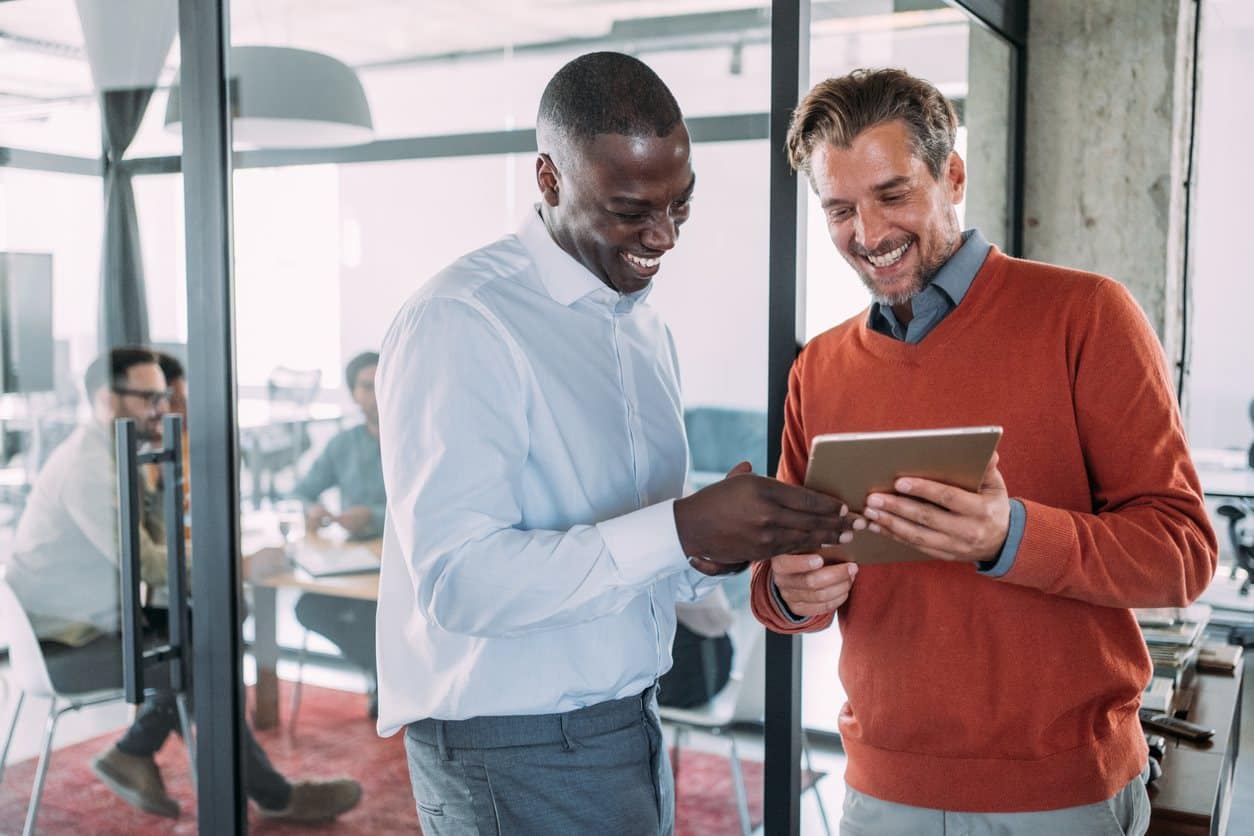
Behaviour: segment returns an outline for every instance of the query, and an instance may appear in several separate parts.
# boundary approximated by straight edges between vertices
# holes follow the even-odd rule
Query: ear
[[[552,207],[558,206],[560,202],[559,191],[560,173],[548,153],[539,153],[536,162],[536,173],[537,183],[541,194],[546,204]]]
[[[111,392],[108,387],[103,386],[96,390],[93,400],[93,407],[98,415],[112,416],[118,414],[118,396]]]
[[[952,151],[946,164],[945,179],[950,191],[951,202],[956,205],[963,200],[965,193],[966,180],[965,163],[957,151]]]

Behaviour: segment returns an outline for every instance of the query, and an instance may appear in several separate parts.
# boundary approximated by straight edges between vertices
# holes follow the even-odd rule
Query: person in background
[[[119,347],[91,363],[83,379],[94,415],[54,451],[37,478],[16,531],[13,552],[4,568],[5,577],[27,613],[40,640],[53,685],[61,693],[80,693],[122,686],[119,553],[113,424],[117,418],[133,418],[141,442],[161,443],[161,421],[170,404],[170,394],[157,353],[145,347]],[[180,812],[178,803],[167,794],[154,755],[179,726],[176,697],[167,690],[169,671],[159,666],[145,671],[151,688],[125,735],[92,762],[93,771],[110,790],[136,809],[174,819]],[[246,729],[244,784],[263,817],[293,821],[319,821],[333,818],[357,805],[361,787],[349,779],[291,783],[274,768],[251,734]],[[144,496],[139,539],[141,579],[151,587],[165,588],[168,568],[160,501]],[[167,611],[159,606],[144,609],[145,643],[155,645],[168,640]]]
[[[168,353],[157,351],[158,361],[165,378],[169,395],[167,413],[180,415],[183,420],[182,455],[182,464],[184,484],[185,510],[190,504],[190,453],[188,417],[187,382],[184,367],[180,360]],[[159,477],[160,467],[153,464],[151,472],[154,477]],[[155,478],[152,484],[158,484]]]
[[[350,395],[363,414],[364,422],[342,431],[332,438],[292,493],[305,503],[307,527],[312,533],[332,523],[343,526],[351,540],[369,540],[381,537],[386,504],[379,436],[379,411],[375,396],[375,377],[379,354],[365,351],[353,357],[346,366],[345,376]],[[377,680],[375,670],[375,602],[305,592],[294,607],[297,620],[305,627],[326,637],[338,647],[345,658],[365,672],[370,682],[368,712],[371,717],[377,717]],[[341,511],[332,514],[322,502],[323,494],[338,488]]]
[[[1185,606],[1205,590],[1215,569],[1217,550],[1158,339],[1127,289],[1103,276],[1005,256],[976,229],[961,230],[956,210],[966,187],[965,164],[954,148],[957,121],[953,107],[934,86],[901,70],[861,70],[819,83],[799,104],[786,139],[792,163],[817,193],[832,241],[872,293],[871,308],[813,339],[796,360],[790,377],[779,477],[792,484],[804,482],[811,439],[825,433],[1001,424],[1005,432],[977,490],[970,491],[907,475],[868,497],[865,518],[854,521],[854,538],[879,534],[912,545],[932,560],[881,565],[825,564],[818,554],[784,554],[754,567],[753,611],[770,629],[787,634],[827,629],[837,613],[843,642],[839,670],[848,698],[837,719],[848,762],[842,834],[1004,833],[1009,834],[1144,833],[1149,823],[1148,752],[1137,709],[1152,666],[1131,607]]]

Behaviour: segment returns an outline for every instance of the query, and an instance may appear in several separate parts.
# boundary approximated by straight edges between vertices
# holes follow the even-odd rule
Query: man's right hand
[[[841,503],[827,495],[751,473],[751,468],[746,461],[733,469],[726,478],[673,503],[678,535],[685,554],[723,563],[739,563],[764,559],[783,553],[817,551],[821,545],[846,542],[851,538]]]
[[[310,533],[314,533],[331,522],[332,518],[328,510],[321,503],[316,503],[306,511],[306,530]]]
[[[834,611],[846,601],[858,569],[855,563],[840,563],[825,566],[822,556],[815,554],[784,554],[771,558],[771,577],[782,599],[792,613],[800,618],[822,615]]]

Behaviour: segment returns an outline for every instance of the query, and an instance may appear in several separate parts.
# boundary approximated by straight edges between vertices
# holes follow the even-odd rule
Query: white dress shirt
[[[643,302],[648,290],[621,297],[555,244],[536,212],[529,212],[518,232],[461,258],[435,277],[403,305],[384,341],[376,380],[387,498],[378,617],[379,731],[386,736],[415,720],[562,712],[639,693],[670,668],[676,601],[694,601],[719,583],[691,569],[679,544],[672,507],[685,482],[687,452],[674,343],[660,316]]]
[[[39,637],[79,645],[101,634],[120,632],[120,574],[116,475],[111,428],[94,420],[79,427],[53,451],[36,478],[15,533],[13,553],[6,561],[5,576],[29,616]],[[138,532],[142,579],[150,584],[165,585],[167,570],[165,547],[151,535],[146,517]]]

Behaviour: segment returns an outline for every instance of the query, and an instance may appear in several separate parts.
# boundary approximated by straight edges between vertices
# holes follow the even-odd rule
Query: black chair
[[[278,497],[276,481],[280,473],[289,467],[295,470],[300,458],[312,445],[308,430],[308,421],[301,419],[297,413],[312,403],[320,391],[321,369],[296,369],[280,366],[272,371],[267,381],[267,396],[276,417],[272,423],[242,431],[240,437],[241,453],[244,465],[250,471],[252,478],[252,498],[254,507],[260,507],[262,498],[267,496],[273,503]],[[292,410],[292,415],[284,417],[283,410]]]

